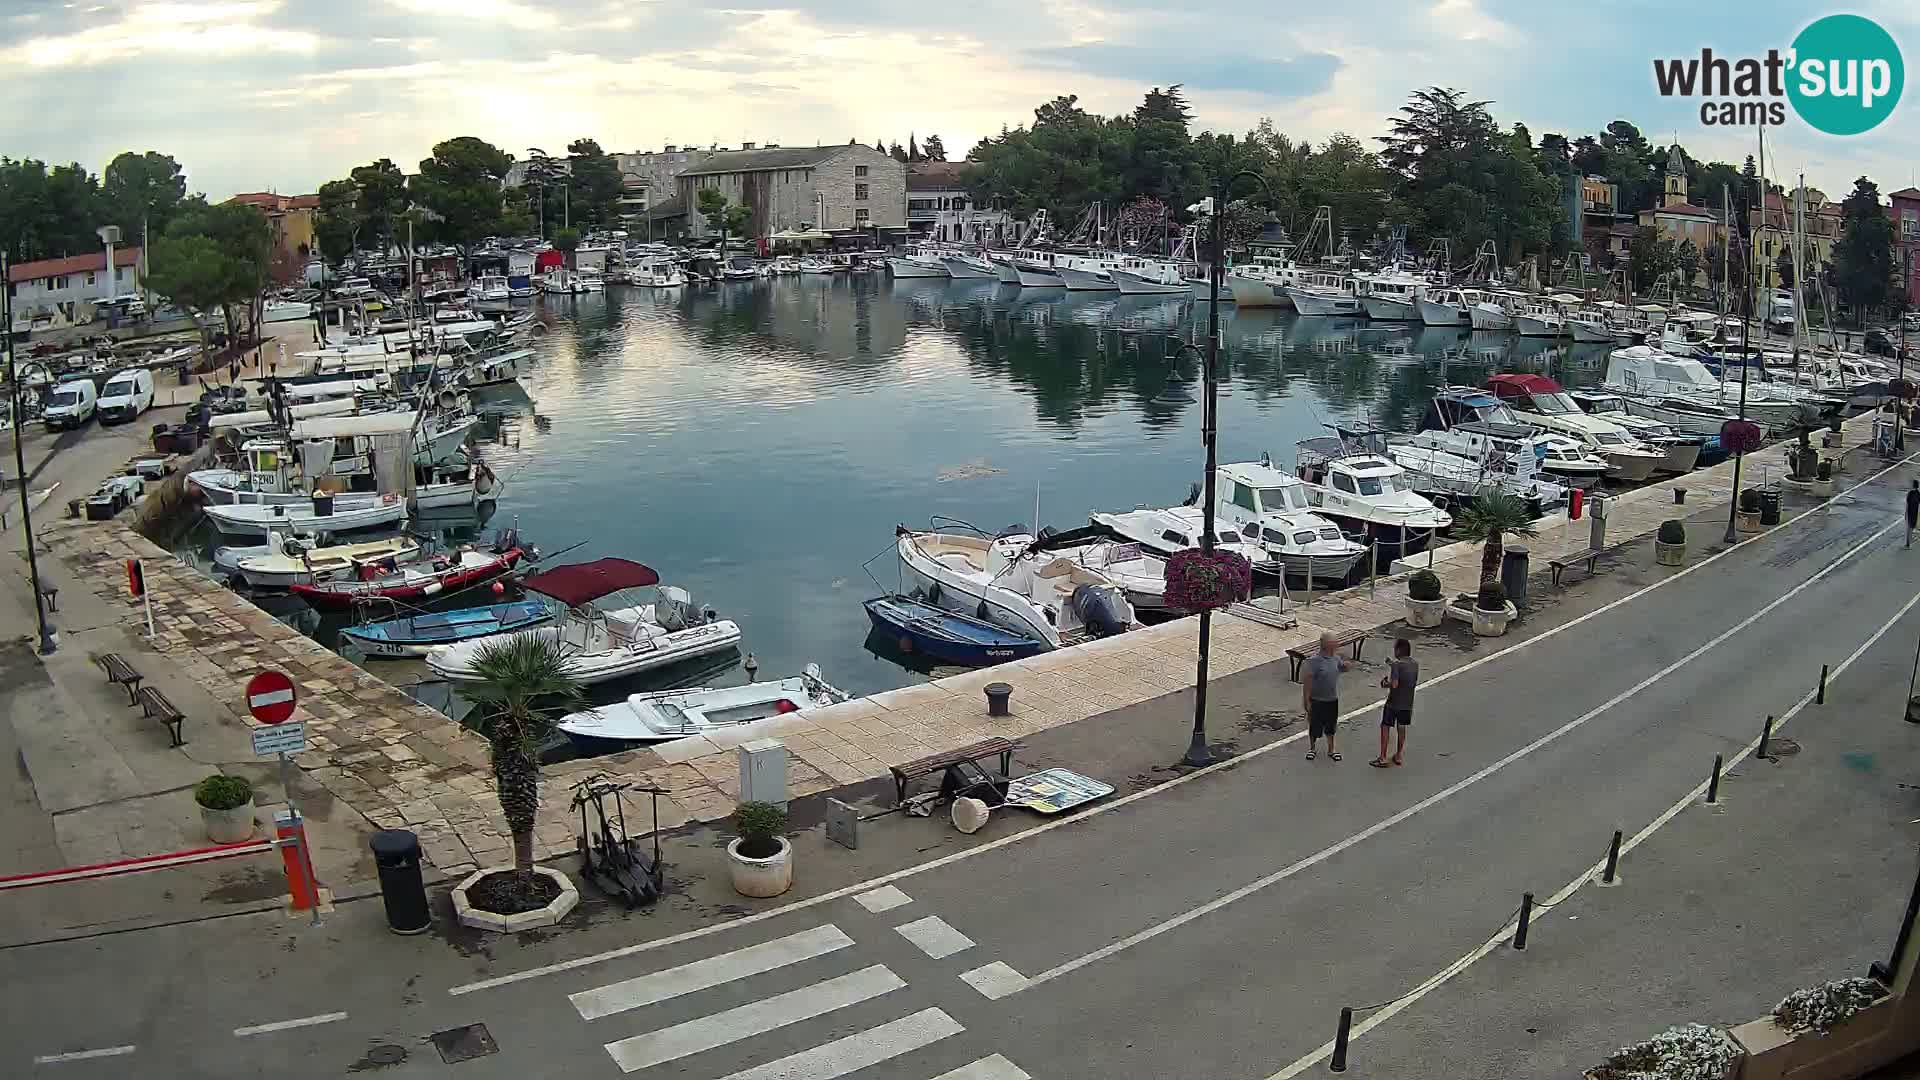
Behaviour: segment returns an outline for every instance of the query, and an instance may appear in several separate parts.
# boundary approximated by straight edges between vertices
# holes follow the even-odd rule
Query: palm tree
[[[539,801],[539,745],[552,730],[555,717],[585,702],[579,684],[566,670],[567,654],[557,641],[524,633],[481,646],[472,663],[479,680],[461,691],[478,705],[476,727],[489,742],[497,796],[513,839],[514,870],[530,876],[533,866],[533,837]]]
[[[1458,511],[1454,518],[1454,534],[1467,541],[1484,541],[1481,581],[1498,581],[1503,549],[1503,539],[1507,534],[1530,539],[1538,534],[1528,504],[1519,497],[1504,493],[1494,492],[1479,496],[1471,505]]]

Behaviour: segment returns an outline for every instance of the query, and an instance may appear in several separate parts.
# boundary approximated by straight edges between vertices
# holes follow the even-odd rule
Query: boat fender
[[[490,493],[494,489],[495,476],[490,469],[482,465],[476,478],[474,486],[476,492],[482,495]]]
[[[1112,588],[1088,584],[1077,587],[1070,598],[1070,603],[1084,624],[1098,637],[1110,636],[1127,630],[1128,623],[1123,602]]]
[[[926,600],[929,604],[938,605],[941,597],[941,585],[937,582],[933,582],[927,589],[925,595]]]

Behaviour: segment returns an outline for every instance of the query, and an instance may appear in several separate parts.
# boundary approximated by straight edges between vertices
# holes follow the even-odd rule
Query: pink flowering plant
[[[1733,453],[1747,453],[1758,449],[1762,445],[1763,437],[1761,428],[1752,421],[1734,419],[1724,422],[1720,436],[1722,447]]]
[[[1251,596],[1252,570],[1250,562],[1238,553],[1221,550],[1209,552],[1195,548],[1177,552],[1168,558],[1165,573],[1165,602],[1174,610],[1192,613],[1222,607]]]

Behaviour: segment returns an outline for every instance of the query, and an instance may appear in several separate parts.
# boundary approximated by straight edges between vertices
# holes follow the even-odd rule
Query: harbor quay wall
[[[483,738],[283,623],[140,534],[128,522],[60,518],[38,531],[44,550],[61,564],[68,588],[85,588],[115,607],[129,632],[144,635],[144,609],[126,593],[124,560],[142,558],[156,626],[144,664],[170,664],[218,701],[218,714],[192,721],[252,727],[242,688],[250,674],[269,667],[287,673],[299,688],[296,718],[307,724],[309,749],[295,759],[306,776],[374,827],[412,829],[433,866],[449,875],[511,861],[510,838],[494,792]],[[546,860],[574,850],[568,788],[582,773],[602,771],[672,792],[661,804],[662,827],[725,818],[739,797],[736,746],[748,740],[777,736],[789,749],[789,794],[797,797],[887,775],[889,766],[995,736],[1020,737],[1191,688],[1199,621],[1190,617],[1007,664],[861,698],[801,716],[773,718],[719,734],[545,767],[535,855]],[[1404,617],[1405,568],[1398,574],[1287,607],[1288,629],[1224,613],[1214,619],[1210,672],[1223,677],[1282,659],[1288,648],[1314,641],[1322,631],[1383,627]],[[1732,462],[1617,496],[1607,527],[1609,545],[1649,535],[1663,519],[1726,505],[1732,496]],[[1480,545],[1455,543],[1432,552],[1431,565],[1449,592],[1471,592],[1479,576]],[[1531,546],[1536,567],[1559,554],[1585,549],[1589,524],[1559,515],[1542,520]],[[1875,468],[1857,451],[1871,438],[1870,414],[1848,422],[1842,437],[1850,480]],[[1747,455],[1743,485],[1785,475],[1785,443]],[[982,688],[991,681],[1012,684],[1011,716],[988,717]],[[1685,508],[1674,507],[1674,487],[1688,490]],[[1183,741],[1170,732],[1170,756]]]

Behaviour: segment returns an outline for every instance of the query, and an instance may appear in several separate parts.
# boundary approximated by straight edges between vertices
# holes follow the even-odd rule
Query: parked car
[[[1863,340],[1864,348],[1870,353],[1886,356],[1895,356],[1894,344],[1887,331],[1882,329],[1873,329],[1866,332]]]
[[[98,413],[102,424],[133,420],[150,408],[154,400],[155,388],[152,372],[145,368],[134,368],[120,371],[107,382],[98,399]]]
[[[96,388],[91,379],[83,378],[62,383],[55,388],[47,403],[43,417],[48,430],[82,427],[94,417],[98,400]]]

